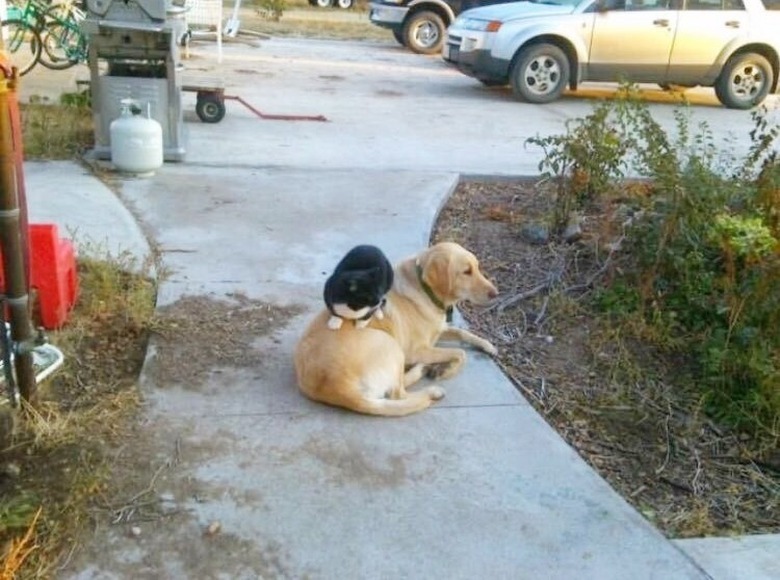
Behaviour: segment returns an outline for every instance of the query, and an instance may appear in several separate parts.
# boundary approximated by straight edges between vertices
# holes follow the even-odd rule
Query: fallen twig
[[[664,422],[665,431],[666,439],[666,452],[664,460],[661,466],[655,470],[655,474],[658,475],[663,472],[667,465],[669,461],[671,453],[671,437],[669,427],[669,423],[672,416],[671,406],[669,406],[667,415]]]
[[[703,471],[698,451],[694,447],[693,451],[693,455],[696,463],[696,470],[692,479],[691,483],[691,487],[695,495],[700,495],[701,491],[701,487],[699,483],[699,479]]]
[[[552,283],[549,280],[532,288],[524,292],[519,293],[509,297],[489,307],[487,311],[495,309],[499,312],[503,312],[507,308],[517,303],[532,297],[550,288]]]
[[[665,476],[660,476],[659,480],[671,486],[686,492],[690,494],[694,493],[690,486],[684,483],[678,482],[669,478]]]
[[[568,287],[564,290],[567,293],[583,290],[587,290],[592,288],[597,280],[607,272],[612,261],[613,256],[625,237],[626,236],[620,236],[617,241],[612,244],[612,248],[599,269],[588,278],[584,283],[575,285]]]
[[[549,296],[545,296],[543,302],[542,307],[537,315],[534,320],[534,325],[538,327],[545,315],[549,301]]]

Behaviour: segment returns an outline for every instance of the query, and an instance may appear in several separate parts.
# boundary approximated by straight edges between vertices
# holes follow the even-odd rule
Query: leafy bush
[[[559,233],[567,226],[571,213],[582,209],[589,203],[611,190],[624,173],[627,141],[621,139],[610,116],[612,109],[608,103],[596,107],[593,113],[582,119],[573,119],[566,123],[566,134],[531,138],[527,142],[542,148],[545,155],[538,167],[543,176],[555,179],[557,184],[556,208],[552,220],[553,230]]]
[[[559,228],[561,217],[589,202],[605,201],[614,193],[620,193],[629,173],[649,181],[650,194],[631,201],[641,209],[632,226],[626,229],[624,247],[629,250],[632,267],[611,273],[609,287],[601,289],[597,305],[622,317],[638,316],[676,339],[664,344],[686,344],[696,363],[697,385],[709,410],[717,418],[749,430],[777,437],[780,430],[780,166],[774,150],[780,129],[769,124],[765,109],[753,112],[752,148],[742,159],[720,150],[705,122],[692,129],[689,112],[683,107],[675,111],[676,134],[670,136],[655,120],[631,87],[625,87],[621,98],[599,104],[591,115],[568,124],[566,135],[529,139],[546,153],[539,169],[558,180],[554,221]],[[583,188],[582,173],[589,178]]]

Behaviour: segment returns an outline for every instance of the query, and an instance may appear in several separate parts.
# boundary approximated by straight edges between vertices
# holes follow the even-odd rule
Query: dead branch
[[[544,297],[542,306],[539,312],[534,320],[534,326],[538,327],[545,315],[549,301],[549,295]]]
[[[665,476],[660,476],[659,480],[673,487],[683,491],[690,494],[694,494],[693,488],[692,490],[689,485],[671,479]]]
[[[666,452],[664,460],[661,466],[655,470],[656,476],[663,472],[667,465],[669,461],[671,454],[671,437],[670,432],[669,425],[672,415],[671,405],[669,406],[667,415],[664,422],[666,441]]]
[[[696,470],[693,477],[691,481],[691,487],[695,495],[701,495],[701,486],[699,482],[699,479],[703,471],[698,451],[694,447],[693,451],[693,455],[696,463]]]
[[[616,242],[613,243],[609,253],[602,264],[597,271],[590,276],[584,283],[575,285],[568,287],[564,290],[567,293],[591,289],[597,280],[603,276],[608,270],[612,262],[613,257],[617,250],[626,236],[621,235]]]
[[[532,297],[550,288],[552,283],[549,280],[534,287],[529,290],[513,295],[489,307],[487,310],[497,309],[500,314],[502,312],[507,308],[517,303]]]

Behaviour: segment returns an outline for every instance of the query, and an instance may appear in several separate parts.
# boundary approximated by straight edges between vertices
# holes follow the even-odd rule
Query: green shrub
[[[542,176],[556,180],[557,187],[556,203],[552,221],[553,230],[559,233],[566,227],[571,213],[584,209],[589,203],[611,191],[622,178],[625,167],[627,142],[621,139],[614,122],[610,117],[612,110],[608,102],[596,107],[593,113],[583,119],[574,119],[567,122],[565,135],[529,138],[527,142],[542,148],[545,156],[538,166]]]
[[[570,122],[564,135],[529,139],[546,153],[539,170],[558,180],[554,220],[559,228],[563,216],[587,203],[602,201],[620,189],[628,174],[649,180],[651,195],[633,201],[642,208],[642,217],[626,230],[624,247],[629,251],[632,266],[610,273],[610,285],[597,293],[597,306],[621,317],[638,316],[674,338],[663,344],[685,344],[697,367],[696,387],[713,415],[745,429],[777,437],[780,430],[780,167],[774,150],[780,130],[768,122],[765,110],[753,113],[752,148],[742,159],[718,148],[706,122],[691,128],[690,113],[684,106],[675,111],[676,131],[671,136],[658,124],[630,86],[619,99],[599,104],[590,116]],[[588,177],[586,188],[576,173],[584,171]]]

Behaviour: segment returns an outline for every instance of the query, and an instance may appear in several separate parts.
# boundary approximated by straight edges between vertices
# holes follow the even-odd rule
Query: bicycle
[[[26,21],[17,19],[8,19],[1,22],[1,31],[2,45],[8,57],[9,63],[18,70],[20,76],[27,74],[39,61],[42,50],[42,40],[36,28]]]
[[[20,76],[30,71],[38,62],[48,68],[55,70],[63,70],[87,59],[87,40],[80,28],[80,22],[85,18],[85,12],[72,1],[52,4],[47,0],[25,0],[24,4],[9,4],[8,9],[8,31],[4,38],[11,39],[9,50],[12,65],[17,66]],[[29,54],[26,49],[19,50],[26,40],[30,40],[31,48]]]
[[[82,32],[80,24],[87,14],[73,2],[63,4],[54,4],[46,13],[47,20],[41,35],[43,50],[39,60],[42,65],[53,70],[63,70],[71,67],[81,62],[86,62],[88,57],[88,49],[87,36]]]

